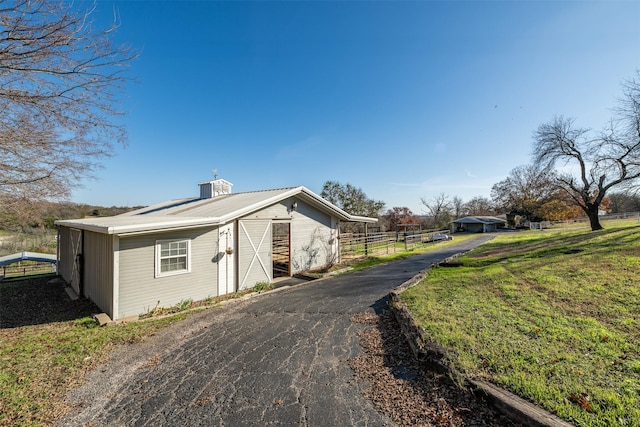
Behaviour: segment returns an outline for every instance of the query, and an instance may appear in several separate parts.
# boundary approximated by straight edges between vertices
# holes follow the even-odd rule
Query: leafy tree
[[[386,224],[386,229],[393,231],[398,231],[398,224],[420,224],[420,219],[414,215],[410,209],[406,207],[394,207],[388,210],[382,217]]]
[[[555,197],[544,203],[534,210],[534,217],[549,221],[558,221],[572,219],[581,216],[582,210],[570,199],[564,194],[560,192],[557,192]]]
[[[573,119],[557,116],[548,123],[540,125],[534,134],[534,162],[543,167],[552,167],[559,162],[576,167],[576,173],[562,173],[557,178],[556,183],[588,216],[592,231],[602,229],[599,219],[599,212],[602,202],[611,188],[628,188],[636,184],[640,175],[640,70],[634,79],[629,80],[623,84],[623,96],[620,100],[614,116],[603,131],[594,133],[589,129],[576,127]]]
[[[496,209],[506,212],[512,216],[517,215],[532,221],[539,221],[547,219],[540,216],[540,207],[556,198],[557,194],[557,188],[555,183],[556,173],[550,168],[544,168],[537,165],[526,165],[514,168],[509,174],[506,179],[497,183],[492,187],[491,196]]]
[[[441,193],[429,200],[425,198],[421,198],[421,203],[425,206],[427,215],[431,218],[432,224],[434,228],[446,228],[452,216],[452,203],[447,194]]]
[[[372,217],[378,217],[384,206],[384,202],[368,198],[364,192],[359,188],[357,188],[348,183],[344,185],[336,181],[326,181],[321,192],[321,196],[328,201],[347,212],[353,215]]]
[[[59,0],[17,0],[0,3],[0,126],[0,198],[11,195],[14,200],[66,198],[82,177],[91,176],[100,159],[111,154],[115,144],[126,143],[126,129],[115,119],[122,114],[117,98],[126,79],[123,73],[126,65],[137,55],[126,46],[114,46],[111,40],[115,26],[102,29],[96,28],[91,20],[92,9],[83,10],[76,3]]]

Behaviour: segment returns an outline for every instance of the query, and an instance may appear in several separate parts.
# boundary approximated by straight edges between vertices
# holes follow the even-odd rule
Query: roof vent
[[[217,179],[215,180],[199,184],[200,188],[200,199],[207,199],[212,198],[223,195],[231,194],[231,188],[233,184],[223,179]]]

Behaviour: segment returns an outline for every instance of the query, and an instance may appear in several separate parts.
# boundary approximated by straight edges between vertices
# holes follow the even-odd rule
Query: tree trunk
[[[587,208],[587,214],[590,222],[591,230],[594,231],[603,229],[602,225],[600,224],[598,212],[599,210],[599,205],[595,204],[590,204]]]

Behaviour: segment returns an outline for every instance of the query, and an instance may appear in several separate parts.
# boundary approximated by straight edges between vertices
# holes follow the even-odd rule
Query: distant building
[[[506,220],[490,216],[470,216],[462,218],[450,222],[451,226],[451,233],[460,232],[491,232],[504,227],[506,224]]]

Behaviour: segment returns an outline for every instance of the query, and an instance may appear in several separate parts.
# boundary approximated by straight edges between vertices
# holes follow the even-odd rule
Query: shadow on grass
[[[584,250],[595,249],[607,246],[612,246],[621,241],[639,233],[639,228],[614,228],[588,232],[568,233],[559,233],[554,236],[546,236],[542,239],[533,234],[530,239],[522,239],[509,244],[499,241],[494,243],[488,242],[477,254],[473,262],[467,264],[474,266],[481,266],[506,260],[511,258],[525,256],[529,258],[539,258],[571,253],[578,253]]]
[[[73,320],[92,315],[100,312],[99,308],[87,299],[82,298],[72,301],[64,289],[65,284],[58,280],[52,280],[55,276],[42,277],[0,282],[0,329],[14,328],[23,326],[43,324]]]

